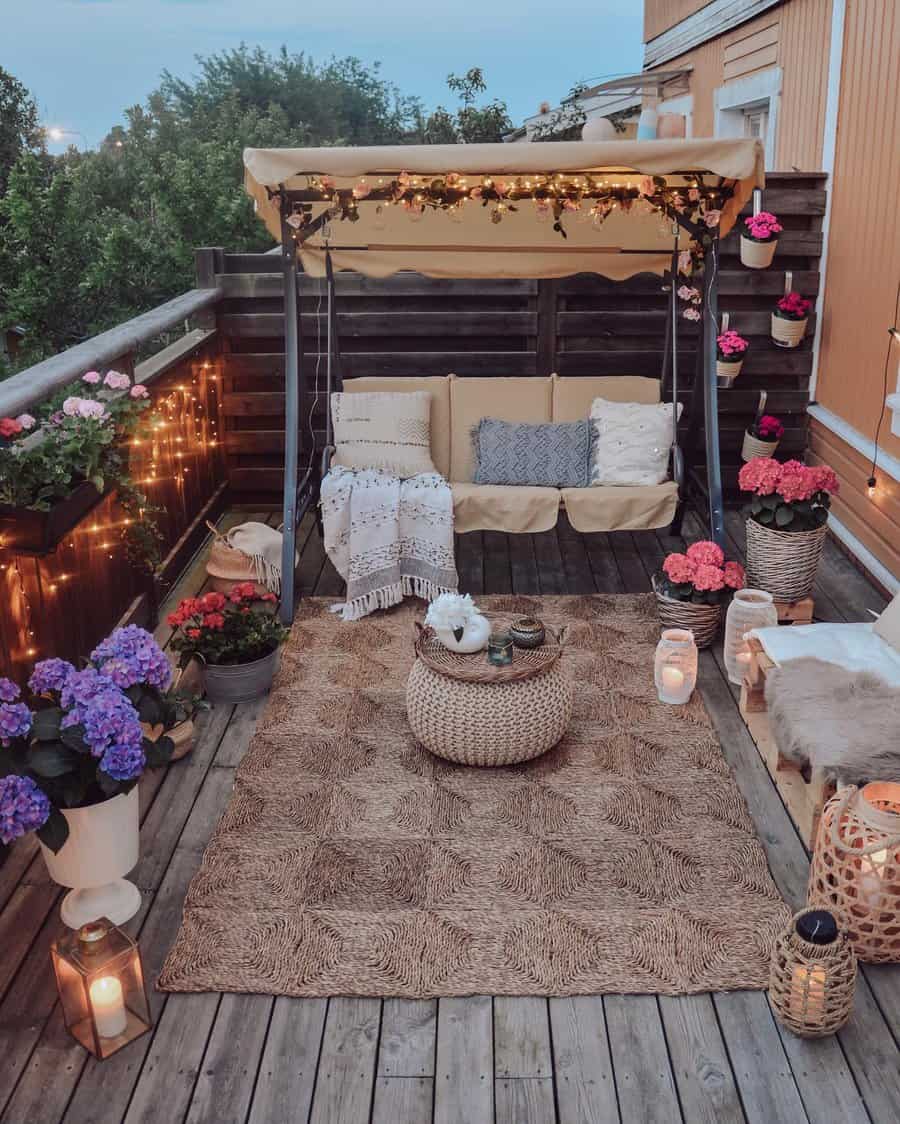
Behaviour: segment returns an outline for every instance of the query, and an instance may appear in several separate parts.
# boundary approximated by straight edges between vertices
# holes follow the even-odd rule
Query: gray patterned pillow
[[[476,461],[474,484],[520,485],[565,488],[590,486],[591,424],[589,419],[562,423],[525,423],[509,422],[494,418],[483,418],[473,430]]]

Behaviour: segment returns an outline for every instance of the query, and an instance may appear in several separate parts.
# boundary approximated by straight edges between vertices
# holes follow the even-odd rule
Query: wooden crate
[[[836,790],[835,783],[818,770],[805,771],[794,762],[782,757],[772,732],[765,699],[765,685],[767,676],[775,665],[765,653],[759,641],[752,638],[748,641],[751,652],[751,662],[741,690],[740,711],[760,754],[805,845],[812,851],[823,807]]]
[[[813,597],[807,597],[793,602],[775,600],[779,624],[813,624],[814,602]]]

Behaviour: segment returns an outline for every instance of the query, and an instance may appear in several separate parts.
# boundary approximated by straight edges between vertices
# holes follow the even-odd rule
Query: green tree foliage
[[[144,105],[127,109],[125,125],[113,128],[97,151],[82,153],[73,149],[55,159],[34,151],[36,116],[24,111],[5,192],[0,194],[0,324],[23,323],[28,333],[18,366],[27,365],[151,307],[190,287],[193,277],[193,249],[200,245],[223,245],[234,251],[267,249],[272,243],[242,187],[244,147],[381,144],[497,140],[511,127],[505,106],[496,100],[480,107],[475,102],[486,89],[482,72],[476,68],[447,82],[463,103],[454,114],[440,108],[426,119],[419,99],[404,96],[378,72],[352,57],[317,64],[305,54],[275,53],[244,46],[197,60],[198,74],[188,82],[166,72]],[[17,104],[34,107],[23,88]]]
[[[0,197],[5,193],[10,170],[23,152],[42,150],[43,144],[36,104],[23,84],[0,66]]]

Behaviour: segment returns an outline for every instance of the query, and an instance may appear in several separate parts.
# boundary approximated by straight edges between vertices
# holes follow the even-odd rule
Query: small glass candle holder
[[[137,943],[123,930],[104,917],[74,930],[68,930],[51,945],[51,955],[66,1026],[70,1034],[98,1059],[105,1059],[150,1029],[152,1025],[140,953]]]
[[[513,641],[509,634],[504,632],[496,632],[491,634],[488,642],[487,653],[488,662],[495,666],[507,666],[513,662]]]
[[[672,705],[683,705],[688,702],[696,684],[698,655],[693,633],[686,629],[667,629],[662,632],[655,654],[655,683],[660,701]]]

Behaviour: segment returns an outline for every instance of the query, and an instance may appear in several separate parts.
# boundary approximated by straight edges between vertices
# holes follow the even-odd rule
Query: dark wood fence
[[[619,284],[588,274],[555,281],[445,281],[405,273],[382,281],[342,274],[337,279],[338,323],[345,379],[365,375],[538,375],[661,374],[667,300],[658,277],[644,275]],[[823,174],[771,174],[764,205],[779,215],[785,227],[773,267],[764,271],[748,270],[739,263],[737,230],[722,243],[720,309],[731,314],[731,326],[749,338],[752,346],[735,387],[720,395],[722,460],[726,490],[735,487],[743,429],[755,410],[760,388],[769,391],[768,408],[783,419],[787,430],[780,451],[799,455],[806,447],[806,409],[812,361],[812,320],[807,341],[796,351],[779,350],[769,339],[769,313],[784,289],[785,270],[793,271],[793,286],[809,299],[817,296],[825,198]],[[209,268],[224,293],[216,315],[225,354],[223,407],[229,478],[234,496],[265,500],[279,493],[282,476],[284,377],[282,286],[279,256],[216,252]],[[300,277],[303,360],[310,386],[324,390],[326,311],[324,280]],[[690,392],[696,354],[697,328],[683,320],[680,335],[680,383],[685,400]],[[325,396],[321,394],[311,424],[321,440]],[[309,457],[308,406],[304,413],[304,454]]]

